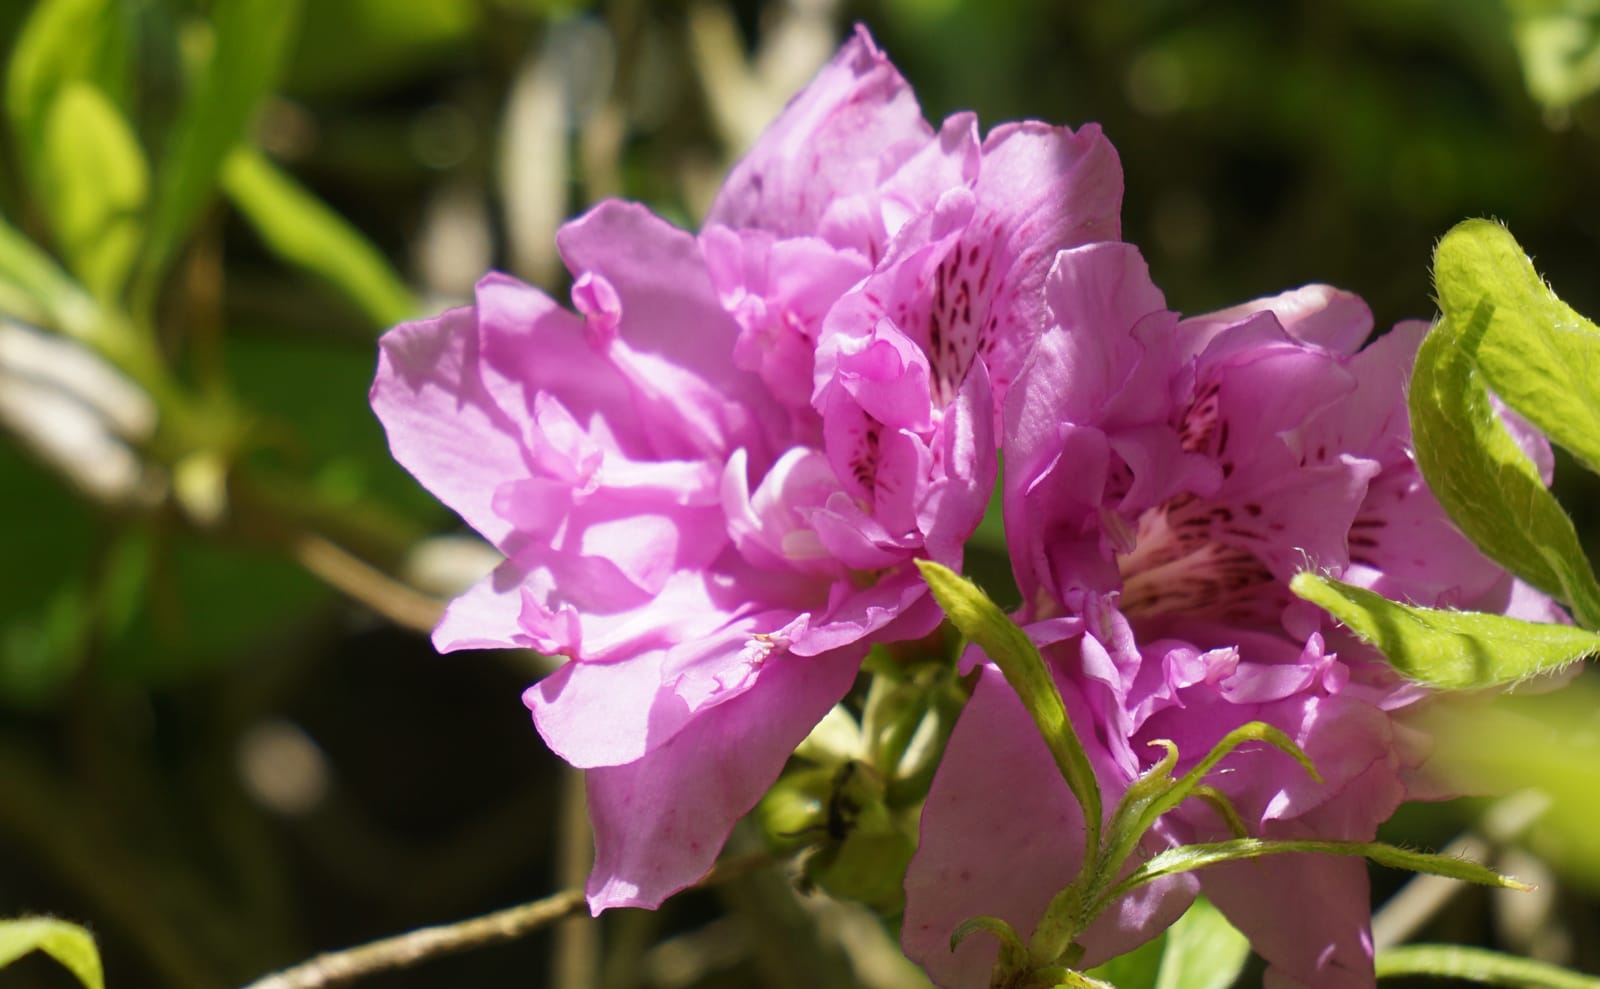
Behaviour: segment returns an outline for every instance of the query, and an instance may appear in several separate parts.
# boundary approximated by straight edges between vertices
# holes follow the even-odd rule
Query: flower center
[[[1228,622],[1273,621],[1288,601],[1287,590],[1252,552],[1227,539],[1225,529],[1233,520],[1233,509],[1201,501],[1193,495],[1183,495],[1141,514],[1132,551],[1119,555],[1118,564],[1123,583],[1121,610],[1130,617],[1181,614]]]

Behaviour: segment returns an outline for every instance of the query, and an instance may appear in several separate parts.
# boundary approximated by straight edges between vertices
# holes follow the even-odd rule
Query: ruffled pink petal
[[[1124,179],[1115,150],[1095,124],[1073,131],[1032,121],[996,127],[984,141],[977,193],[980,206],[958,250],[960,268],[950,268],[949,281],[968,285],[985,313],[976,346],[983,350],[997,395],[1003,398],[1035,338],[1048,322],[1042,291],[1052,260],[1063,249],[1120,238],[1120,210]]]
[[[776,656],[763,667],[757,680],[742,695],[704,711],[668,742],[632,764],[587,771],[590,812],[596,836],[596,863],[586,889],[594,913],[614,906],[657,907],[665,898],[697,881],[710,868],[736,821],[751,809],[775,779],[798,743],[850,687],[864,649],[852,649],[815,657]]]
[[[1191,318],[1184,322],[1191,332],[1208,336],[1259,312],[1270,312],[1294,339],[1345,355],[1354,354],[1372,332],[1373,318],[1370,309],[1359,296],[1327,285],[1313,284]]]
[[[707,224],[764,229],[782,236],[812,236],[822,230],[824,214],[841,202],[851,202],[870,195],[933,136],[909,86],[864,29],[860,29],[791,102],[732,171],[709,212]],[[838,246],[856,247],[866,255],[888,238],[886,230],[867,228],[855,242],[834,240]]]
[[[500,544],[512,530],[492,509],[491,496],[500,483],[529,474],[522,441],[526,419],[518,415],[520,384],[502,377],[481,360],[477,312],[464,307],[430,320],[401,324],[381,338],[378,369],[369,400],[386,429],[393,457],[490,542]],[[555,335],[573,330],[573,319],[542,297],[543,310],[527,332]]]
[[[929,557],[948,566],[959,567],[963,546],[981,522],[994,489],[998,472],[993,410],[994,400],[985,367],[979,364],[969,373],[955,400],[946,408],[940,431],[942,477],[935,479],[918,511],[918,522]]]
[[[556,240],[569,269],[581,274],[573,289],[574,302],[587,318],[590,341],[617,364],[634,391],[642,428],[653,437],[658,459],[721,458],[742,445],[760,457],[770,456],[773,440],[787,431],[788,416],[757,376],[737,366],[733,356],[740,329],[714,291],[698,241],[636,204],[608,200],[563,227]]]
[[[503,563],[468,590],[451,601],[432,635],[433,646],[442,653],[466,649],[536,648],[519,620],[523,607],[522,586],[525,575],[523,568],[511,563]]]

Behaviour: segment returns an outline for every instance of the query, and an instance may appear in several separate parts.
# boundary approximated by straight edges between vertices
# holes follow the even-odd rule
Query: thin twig
[[[308,571],[328,584],[400,626],[427,633],[432,631],[443,613],[443,604],[373,567],[323,536],[313,533],[301,533],[290,543],[290,551],[295,560]]]
[[[247,985],[244,989],[314,989],[346,983],[380,972],[406,968],[420,962],[515,939],[580,911],[586,902],[582,889],[569,889],[548,897],[460,922],[420,929],[347,949],[323,954]],[[698,885],[710,886],[748,873],[774,861],[770,854],[761,852],[722,861]]]

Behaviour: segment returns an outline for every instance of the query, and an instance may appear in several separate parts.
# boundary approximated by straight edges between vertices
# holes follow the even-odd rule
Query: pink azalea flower
[[[574,281],[571,313],[537,290],[495,273],[480,282],[474,305],[396,328],[384,337],[372,399],[397,459],[507,557],[503,567],[451,604],[433,639],[440,650],[524,646],[568,661],[523,697],[553,751],[586,771],[598,856],[587,890],[592,908],[656,905],[706,872],[736,820],[753,806],[810,728],[848,691],[869,642],[921,637],[940,619],[911,561],[924,556],[958,567],[963,544],[980,519],[994,483],[999,402],[1042,323],[1040,288],[1058,249],[1117,235],[1121,177],[1114,153],[1098,131],[1011,124],[980,140],[972,115],[958,113],[936,131],[924,121],[908,85],[860,30],[734,169],[698,238],[634,205],[608,201],[561,229],[557,242]]]
[[[1275,725],[1305,749],[1327,782],[1318,784],[1275,748],[1249,745],[1225,759],[1211,781],[1231,799],[1252,834],[1265,837],[1368,840],[1402,800],[1437,796],[1419,770],[1427,755],[1425,739],[1405,725],[1404,710],[1424,695],[1287,591],[1293,573],[1310,566],[1412,603],[1479,608],[1550,620],[1559,611],[1478,554],[1450,525],[1411,461],[1403,390],[1424,326],[1406,323],[1359,351],[1373,325],[1366,305],[1352,295],[1317,285],[1185,322],[1167,310],[1135,248],[1097,243],[1060,254],[1045,289],[1052,322],[1016,380],[1005,406],[1006,476],[1003,487],[1008,540],[1025,603],[1021,618],[1047,658],[1110,807],[1162,754],[1154,739],[1176,742],[1183,772],[1232,729],[1256,719]],[[908,873],[904,947],[943,987],[984,987],[995,956],[994,943],[976,935],[949,951],[950,931],[973,915],[998,915],[1025,935],[1082,864],[1083,816],[1017,699],[993,667],[986,667],[952,738],[924,810],[921,845]],[[1373,985],[1366,864],[1354,858],[1299,855],[1227,864],[1153,884],[1102,916],[1083,937],[1089,966],[1130,949],[1171,924],[1201,889],[1250,939],[1277,984],[1337,987]],[[1211,807],[1194,800],[1163,818],[1145,848],[1231,837]]]

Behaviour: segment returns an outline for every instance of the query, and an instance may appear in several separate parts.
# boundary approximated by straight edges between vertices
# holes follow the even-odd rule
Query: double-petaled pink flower
[[[607,201],[562,229],[557,244],[574,279],[571,313],[535,289],[498,274],[479,283],[475,304],[386,334],[371,398],[397,459],[507,557],[502,567],[451,605],[434,636],[438,648],[528,647],[568,661],[523,697],[550,748],[586,771],[598,856],[588,889],[591,906],[656,905],[706,872],[731,828],[774,780],[799,741],[849,688],[870,642],[921,637],[940,619],[911,561],[921,556],[955,567],[994,487],[999,404],[1045,321],[1041,287],[1058,250],[1118,236],[1121,178],[1114,152],[1099,132],[1016,123],[981,137],[970,113],[930,128],[905,82],[863,32],[858,32],[734,169],[698,238],[633,205]]]

